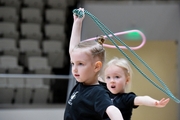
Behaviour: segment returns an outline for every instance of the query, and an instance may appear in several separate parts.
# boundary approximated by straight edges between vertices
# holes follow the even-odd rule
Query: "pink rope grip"
[[[146,42],[146,37],[145,36],[141,31],[137,30],[131,30],[127,31],[114,33],[115,36],[119,36],[125,34],[127,34],[133,32],[137,32],[141,35],[142,39],[142,41],[140,45],[138,46],[133,47],[129,47],[130,49],[135,50],[142,48],[145,44]],[[103,44],[104,47],[112,48],[116,48],[116,46],[107,44]],[[98,37],[95,37],[87,39],[84,41],[96,40],[97,38]],[[117,46],[122,49],[128,49],[124,46]],[[110,34],[107,36],[111,37],[113,36]],[[102,37],[106,38],[108,37],[105,35]]]

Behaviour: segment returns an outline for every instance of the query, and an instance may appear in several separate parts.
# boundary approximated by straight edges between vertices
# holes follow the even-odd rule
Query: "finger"
[[[165,99],[165,100],[161,102],[161,105],[166,105],[169,101],[171,99],[167,98],[169,99]]]
[[[164,98],[162,98],[159,102],[161,103],[162,102],[166,99]]]
[[[163,98],[159,101],[164,101],[166,99],[164,98]]]
[[[164,102],[167,104],[170,100],[168,97]]]
[[[169,102],[170,99],[168,97],[167,99],[165,99],[161,102]]]

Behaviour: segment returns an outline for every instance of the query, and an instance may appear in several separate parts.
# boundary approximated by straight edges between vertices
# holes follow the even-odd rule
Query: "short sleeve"
[[[128,106],[132,106],[133,108],[137,108],[139,106],[134,105],[134,100],[136,96],[136,94],[132,92],[129,93],[124,96],[123,95],[126,105]]]
[[[97,92],[95,102],[95,106],[94,107],[96,112],[97,110],[98,114],[99,112],[102,117],[103,117],[105,113],[107,108],[111,105],[113,105],[113,103],[110,98],[108,92],[104,89],[103,88]]]

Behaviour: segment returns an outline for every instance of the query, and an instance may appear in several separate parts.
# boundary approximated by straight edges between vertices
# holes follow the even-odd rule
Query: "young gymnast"
[[[108,62],[104,69],[104,74],[103,78],[106,84],[107,88],[111,93],[110,96],[112,100],[114,105],[121,111],[124,120],[130,120],[132,115],[133,108],[137,108],[140,105],[150,106],[157,107],[165,107],[167,103],[168,103],[170,99],[168,97],[167,99],[163,98],[161,100],[157,100],[152,98],[148,96],[136,96],[136,94],[132,92],[129,92],[131,86],[132,76],[132,71],[131,67],[126,59],[122,58],[121,59],[117,58],[114,58]]]
[[[85,16],[85,15],[81,18],[80,18],[73,14],[74,20],[71,36],[69,50],[72,67],[72,73],[73,75],[77,81],[76,85],[74,87],[71,92],[66,104],[66,107],[64,115],[64,120],[102,120],[105,116],[109,115],[107,116],[112,120],[123,120],[122,115],[119,109],[113,105],[108,93],[99,83],[98,80],[98,75],[104,63],[105,51],[102,45],[103,41],[103,39],[102,38],[99,42],[93,41],[80,41],[82,22]],[[84,11],[82,10],[84,9],[80,8],[78,9]]]

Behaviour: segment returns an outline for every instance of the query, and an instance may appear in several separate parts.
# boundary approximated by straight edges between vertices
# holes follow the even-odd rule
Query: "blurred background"
[[[154,71],[165,83],[176,97],[180,99],[180,43],[180,1],[174,0],[0,0],[0,120],[37,120],[41,119],[48,120],[63,120],[63,116],[66,99],[75,82],[71,74],[69,55],[68,51],[72,25],[73,21],[72,10],[82,6],[88,11],[94,15],[114,33],[119,32],[136,29],[142,31],[145,35],[147,40],[145,45],[140,49],[135,51]],[[180,105],[171,99],[170,103],[164,108],[157,108],[141,106],[133,111],[132,120],[180,120]],[[156,99],[167,98],[168,96],[154,86],[148,81],[132,66],[133,70],[133,80],[132,91],[139,95],[148,95]],[[83,40],[104,34],[101,30],[88,15],[83,22],[82,39]],[[137,33],[118,36],[129,46],[136,46],[141,43],[141,38]],[[128,50],[122,50],[131,58],[135,64],[153,80],[160,85],[156,79],[151,74]],[[107,54],[107,61],[114,57],[125,57],[116,49],[106,48]],[[109,45],[112,42],[106,41]]]

